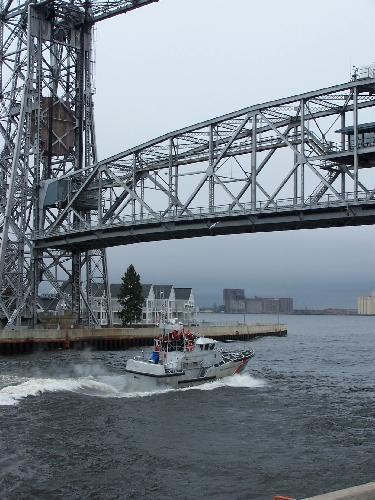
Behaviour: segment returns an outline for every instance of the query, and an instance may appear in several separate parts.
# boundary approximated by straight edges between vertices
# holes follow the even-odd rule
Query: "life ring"
[[[189,341],[186,346],[186,350],[189,352],[193,351],[195,347],[194,343],[190,341]]]

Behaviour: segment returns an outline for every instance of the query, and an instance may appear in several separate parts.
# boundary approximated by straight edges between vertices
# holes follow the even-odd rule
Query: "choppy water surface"
[[[145,387],[131,387],[122,371],[126,357],[135,355],[134,351],[96,352],[59,351],[15,357],[0,357],[0,498],[5,499],[201,499],[271,499],[276,492],[303,497],[374,480],[375,474],[374,444],[375,440],[375,319],[363,317],[289,317],[279,318],[289,325],[289,337],[260,339],[250,344],[257,351],[245,374],[191,389],[153,391]],[[276,321],[273,317],[246,316],[249,322]],[[243,348],[244,343],[228,344],[233,349]]]

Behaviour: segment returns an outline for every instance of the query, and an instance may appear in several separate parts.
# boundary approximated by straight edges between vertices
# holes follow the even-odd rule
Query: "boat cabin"
[[[195,341],[196,347],[196,348],[202,351],[206,350],[214,350],[215,346],[215,345],[217,342],[216,340],[209,338],[199,338]]]

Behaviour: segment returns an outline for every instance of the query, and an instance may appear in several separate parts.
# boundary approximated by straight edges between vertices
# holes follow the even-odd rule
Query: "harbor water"
[[[164,499],[272,499],[274,494],[287,494],[300,498],[372,481],[375,477],[375,318],[348,316],[280,316],[280,322],[288,324],[288,336],[284,338],[262,338],[250,343],[237,342],[223,344],[223,348],[236,350],[251,346],[256,353],[243,374],[189,389],[156,391],[149,388],[131,386],[123,372],[126,359],[140,351],[75,351],[63,350],[0,358],[0,499]],[[221,323],[243,321],[243,316],[206,315],[202,319]],[[247,315],[246,322],[273,323],[278,319],[274,316]]]

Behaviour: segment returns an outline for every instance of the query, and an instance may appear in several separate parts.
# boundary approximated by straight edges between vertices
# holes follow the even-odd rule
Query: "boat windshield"
[[[206,344],[199,344],[200,348],[202,351],[205,350],[213,350],[215,346],[215,344],[213,343],[208,343]]]

